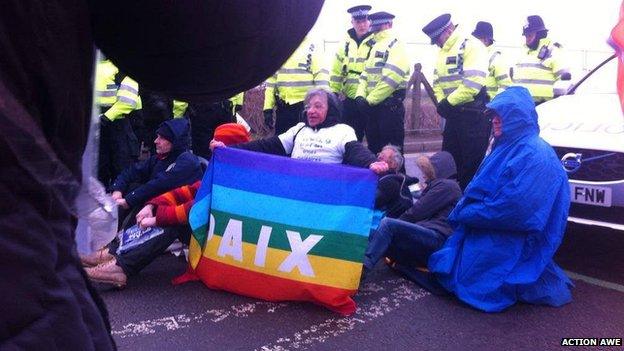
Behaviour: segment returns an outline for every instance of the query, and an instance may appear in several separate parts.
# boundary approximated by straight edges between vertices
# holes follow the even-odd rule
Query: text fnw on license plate
[[[588,185],[570,184],[571,198],[571,202],[593,205],[606,207],[610,207],[612,202],[612,189],[605,187],[594,186]]]

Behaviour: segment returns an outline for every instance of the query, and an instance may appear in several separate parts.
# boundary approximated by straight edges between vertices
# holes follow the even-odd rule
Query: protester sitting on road
[[[384,146],[378,155],[377,160],[386,162],[389,168],[388,171],[381,175],[379,179],[378,184],[375,201],[375,208],[383,211],[385,216],[391,218],[397,218],[413,205],[413,201],[409,186],[418,182],[417,178],[411,177],[401,172],[405,161],[400,149],[396,146],[389,144]]]
[[[147,200],[172,189],[186,184],[190,184],[200,179],[202,174],[201,166],[198,158],[190,152],[189,122],[183,118],[179,118],[164,121],[157,130],[157,136],[154,142],[156,147],[156,154],[146,160],[138,162],[124,170],[116,179],[112,185],[112,196],[116,201],[119,207],[126,210],[136,208],[143,205]],[[125,219],[120,214],[120,220]]]
[[[177,239],[188,245],[191,233],[191,229],[188,223],[189,212],[194,202],[195,195],[201,185],[201,181],[197,181],[193,184],[180,187],[149,200],[136,216],[136,221],[142,229],[156,226],[163,229],[163,233],[151,239],[137,247],[125,253],[117,254],[118,244],[112,244],[110,250],[104,250],[95,254],[94,258],[99,262],[96,267],[85,268],[90,280],[102,283],[112,284],[118,287],[126,286],[127,277],[137,274],[163,252]],[[227,123],[216,128],[214,136],[215,140],[220,141],[227,145],[233,145],[251,140],[249,134],[242,125],[234,123]]]
[[[461,196],[461,190],[455,178],[457,172],[455,163],[450,153],[442,151],[435,154],[430,157],[422,156],[416,161],[423,174],[425,187],[420,198],[404,213],[398,219],[392,218],[383,218],[377,230],[371,233],[369,245],[365,253],[364,264],[364,278],[381,258],[386,256],[398,264],[411,269],[426,267],[429,256],[441,247],[452,231],[447,221],[447,217],[454,207]]]
[[[487,104],[492,120],[494,141],[491,152],[484,160],[478,172],[449,218],[455,230],[442,249],[434,253],[429,260],[429,268],[448,291],[452,292],[462,301],[478,309],[489,312],[501,311],[519,301],[529,303],[560,306],[571,301],[571,282],[552,259],[562,240],[566,225],[570,200],[568,178],[551,146],[539,137],[537,115],[531,95],[524,87],[510,87]]]
[[[291,157],[297,159],[328,163],[341,163],[361,167],[367,167],[378,174],[388,171],[388,166],[384,161],[377,162],[375,157],[367,148],[357,141],[354,130],[349,125],[338,123],[341,119],[339,103],[335,96],[326,90],[319,88],[309,90],[304,100],[306,118],[306,122],[299,123],[282,134],[266,139],[258,140],[235,146],[238,148],[266,153]],[[221,142],[214,140],[211,143],[211,149],[225,145]]]

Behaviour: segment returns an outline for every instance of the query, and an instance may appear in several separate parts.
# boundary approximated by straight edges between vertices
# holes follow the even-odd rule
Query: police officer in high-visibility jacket
[[[563,81],[567,81],[571,80],[571,75],[563,54],[560,44],[553,41],[547,37],[548,31],[541,17],[536,15],[527,17],[527,22],[523,29],[523,35],[525,38],[526,50],[520,60],[515,66],[513,80],[515,84],[523,86],[528,89],[536,105],[551,99],[556,96],[565,94],[565,91],[555,92],[555,85],[559,80]]]
[[[498,94],[508,87],[513,84],[510,75],[510,68],[504,59],[500,51],[494,48],[493,26],[489,22],[479,21],[471,35],[480,40],[487,48],[489,57],[488,64],[488,74],[485,81],[488,97],[491,100]]]
[[[374,153],[379,153],[385,145],[392,144],[403,150],[404,138],[404,115],[405,111],[403,103],[407,81],[409,81],[410,65],[404,45],[393,35],[392,28],[394,15],[386,12],[377,12],[369,16],[371,23],[371,30],[375,32],[374,38],[375,42],[360,79],[356,95],[356,101],[359,111],[368,118],[365,131],[368,147]]]
[[[98,168],[98,179],[107,187],[118,176],[120,172],[137,160],[139,153],[139,143],[131,124],[130,117],[132,113],[141,109],[141,100],[138,94],[138,83],[131,78],[120,73],[113,63],[108,60],[104,60],[98,64],[96,72],[96,102],[99,106],[100,112],[100,138]]]
[[[266,126],[270,129],[274,126],[276,135],[281,134],[300,122],[304,108],[303,101],[308,90],[314,87],[329,89],[329,71],[323,67],[321,55],[311,42],[305,39],[280,69],[269,78],[266,82],[264,105],[263,111]],[[273,109],[275,109],[275,121],[273,117]]]
[[[438,55],[434,72],[433,90],[438,101],[437,111],[446,121],[443,136],[442,150],[450,152],[457,164],[459,185],[464,189],[472,179],[483,157],[488,144],[490,124],[483,114],[488,98],[486,91],[485,82],[488,71],[488,55],[487,48],[477,39],[471,36],[465,37],[459,34],[451,20],[451,14],[443,14],[432,21],[423,28],[423,32],[431,38],[431,44],[441,48]]]
[[[371,6],[365,5],[361,5],[350,8],[346,11],[352,15],[351,23],[353,27],[347,31],[347,38],[339,47],[333,62],[330,74],[330,88],[334,93],[344,95],[343,108],[343,121],[355,130],[358,141],[362,141],[365,133],[366,120],[363,115],[359,113],[355,100],[357,90],[359,83],[359,79],[364,67],[366,61],[369,57],[375,42],[373,32],[370,31],[370,21],[368,16]]]

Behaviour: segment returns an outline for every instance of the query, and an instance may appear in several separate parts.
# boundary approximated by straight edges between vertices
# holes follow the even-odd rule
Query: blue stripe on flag
[[[212,208],[216,210],[257,219],[280,223],[286,225],[331,231],[339,231],[364,236],[368,236],[374,210],[359,207],[319,204],[295,200],[254,193],[213,185]]]
[[[259,193],[282,198],[286,198],[303,201],[336,205],[356,206],[369,208],[373,206],[375,190],[375,183],[370,182],[367,178],[354,179],[347,182],[338,180],[309,177],[281,173],[281,167],[275,167],[273,172],[248,168],[242,168],[232,164],[217,164],[213,184],[229,188],[233,188],[254,193]],[[286,160],[282,159],[281,164]]]
[[[331,164],[286,158],[283,156],[278,156],[227,147],[225,148],[216,148],[213,157],[213,162],[224,163],[230,164],[241,168],[254,169],[274,173],[278,172],[284,174],[300,177],[311,177],[339,181],[350,182],[356,180],[365,180],[377,184],[377,176],[371,171],[367,169],[347,166],[336,164]]]

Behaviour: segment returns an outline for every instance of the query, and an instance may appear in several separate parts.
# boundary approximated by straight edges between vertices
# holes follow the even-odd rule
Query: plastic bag
[[[117,234],[118,215],[116,203],[105,191],[104,187],[97,179],[90,177],[87,182],[83,183],[82,188],[77,199],[78,224],[76,230],[76,241],[79,254],[88,254],[102,248],[113,240]]]
[[[136,224],[119,233],[119,237],[120,243],[116,253],[119,255],[125,253],[141,245],[151,239],[162,234],[163,234],[164,230],[159,227],[150,227],[143,229],[140,228],[138,224]]]

